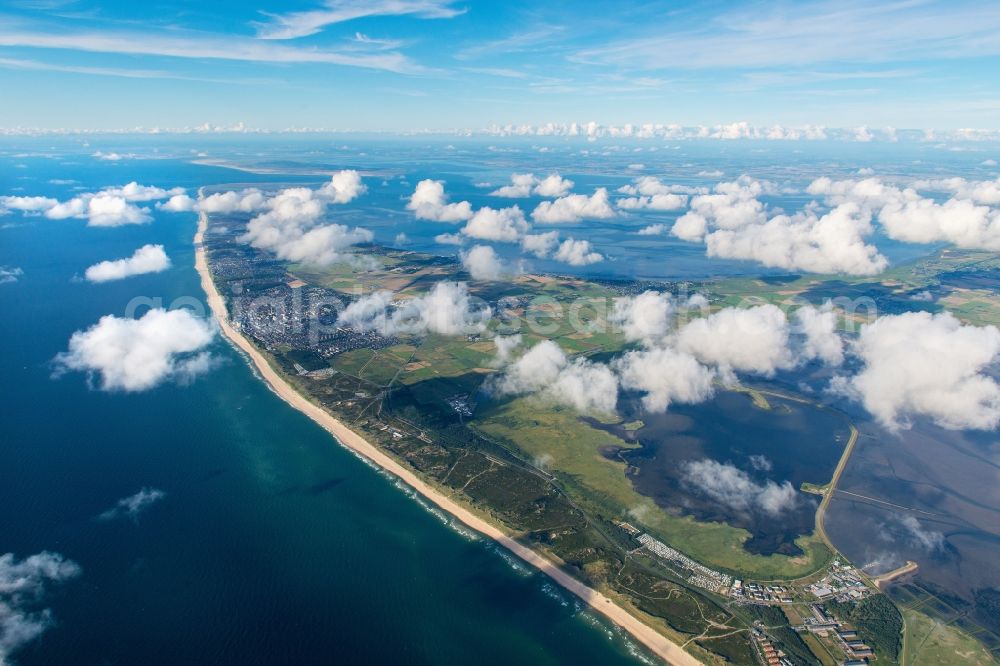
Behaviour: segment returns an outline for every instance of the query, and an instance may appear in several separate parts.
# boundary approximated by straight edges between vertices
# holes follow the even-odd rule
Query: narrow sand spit
[[[248,355],[257,369],[275,393],[294,408],[302,412],[329,432],[344,446],[358,453],[397,477],[425,498],[467,526],[492,539],[521,559],[544,573],[623,629],[648,649],[670,664],[676,666],[688,666],[701,664],[697,659],[599,592],[586,586],[540,554],[516,541],[498,528],[472,513],[426,484],[412,472],[371,444],[328,413],[305,398],[291,387],[270,365],[264,357],[249,341],[230,325],[224,301],[211,278],[202,241],[207,225],[207,214],[201,214],[197,233],[194,239],[196,250],[196,267],[210,307],[222,331],[228,340]]]

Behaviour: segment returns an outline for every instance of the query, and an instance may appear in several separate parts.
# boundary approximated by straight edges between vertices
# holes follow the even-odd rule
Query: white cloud
[[[465,8],[455,8],[453,0],[382,0],[363,2],[353,2],[349,0],[335,0],[325,3],[321,9],[313,9],[268,16],[268,22],[258,25],[258,36],[263,39],[280,40],[294,39],[320,33],[326,26],[368,17],[383,16],[401,16],[408,15],[429,19],[441,19],[455,17],[465,12]],[[358,32],[360,42],[370,41]]]
[[[133,181],[123,186],[117,187],[106,188],[99,194],[115,197],[119,197],[131,202],[145,202],[163,199],[185,193],[185,189],[179,187],[168,190],[154,186],[146,186]]]
[[[120,187],[110,187],[95,193],[84,193],[64,202],[44,197],[0,197],[0,209],[15,209],[27,212],[44,213],[49,219],[88,218],[88,226],[104,226],[108,227],[132,224],[142,224],[153,221],[148,208],[141,208],[133,202],[145,202],[172,197],[181,201],[184,196],[184,188],[175,188],[168,190],[153,186],[141,185],[134,181]]]
[[[266,210],[249,221],[246,232],[238,239],[259,249],[272,252],[281,259],[318,265],[328,265],[344,259],[350,246],[373,240],[373,234],[368,230],[356,227],[352,229],[340,224],[318,225],[318,220],[324,215],[327,202],[331,199],[307,188],[290,188],[281,191],[264,203]]]
[[[788,480],[778,484],[771,480],[761,483],[756,482],[745,472],[729,464],[723,464],[710,459],[694,460],[683,464],[683,481],[689,487],[718,503],[745,514],[762,513],[770,517],[777,517],[786,511],[795,508],[800,501],[797,492]]]
[[[638,210],[645,209],[657,211],[669,211],[681,209],[687,205],[688,199],[686,195],[672,194],[658,194],[650,196],[645,196],[631,197],[618,200],[616,204],[618,208],[625,210]]]
[[[249,188],[238,191],[230,191],[215,193],[199,199],[197,206],[198,210],[207,213],[220,213],[225,214],[237,212],[251,213],[260,210],[264,207],[267,200],[263,193],[257,188]]]
[[[150,506],[166,497],[166,492],[153,488],[145,487],[133,495],[120,499],[115,506],[98,515],[98,520],[109,521],[121,518],[127,518],[133,521],[138,521],[139,516]]]
[[[902,528],[906,536],[908,542],[913,546],[931,552],[939,551],[943,549],[946,543],[944,535],[939,531],[924,528],[918,519],[911,515],[907,515],[899,519],[899,524]]]
[[[692,242],[703,241],[708,231],[708,221],[703,215],[693,212],[689,212],[677,219],[671,229],[671,233],[682,240]],[[649,235],[654,233],[658,233],[663,229],[665,225],[659,224],[640,230],[640,232]]]
[[[355,170],[342,170],[333,174],[330,181],[319,188],[317,195],[335,204],[343,204],[351,201],[367,191],[367,187],[363,184],[360,174]]]
[[[547,197],[560,197],[566,194],[573,188],[574,184],[572,180],[562,178],[559,174],[553,173],[538,182],[534,189],[534,193],[540,196]]]
[[[13,283],[17,282],[24,273],[22,269],[18,267],[0,266],[0,285]]]
[[[406,208],[415,212],[415,218],[441,222],[458,222],[467,220],[473,216],[471,205],[468,201],[448,204],[442,181],[426,179],[419,182]]]
[[[186,381],[210,369],[211,359],[209,353],[200,351],[212,342],[217,330],[212,322],[196,317],[186,310],[152,309],[138,319],[121,318],[111,315],[104,316],[93,326],[83,331],[76,331],[70,339],[68,351],[60,353],[55,359],[57,373],[72,370],[99,376],[101,390],[144,391],[166,380]]]
[[[533,173],[515,174],[511,175],[511,184],[500,188],[490,193],[492,196],[512,198],[525,198],[534,195],[546,197],[560,197],[566,194],[572,189],[574,182],[563,178],[558,174],[551,174],[543,179],[539,179]]]
[[[60,203],[55,199],[38,196],[0,196],[0,214],[4,214],[10,210],[16,210],[28,213],[40,213],[48,210]]]
[[[837,316],[829,302],[821,308],[806,306],[798,309],[795,313],[799,331],[804,334],[804,340],[798,353],[801,360],[819,359],[826,364],[835,366],[841,364],[844,358],[843,341],[837,333]]]
[[[780,370],[794,366],[794,359],[789,347],[789,326],[784,313],[775,305],[767,304],[748,308],[726,308],[706,317],[689,322],[677,331],[676,342],[678,350],[691,354],[703,363],[718,366],[724,373],[733,370],[769,376]]]
[[[496,357],[493,363],[494,366],[501,367],[507,364],[510,359],[513,352],[522,342],[522,336],[519,334],[504,336],[499,336],[494,337],[493,341],[496,348]]]
[[[461,259],[463,266],[469,273],[472,279],[478,281],[494,281],[500,278],[504,271],[504,267],[502,262],[491,246],[476,245],[469,250],[461,252]]]
[[[440,244],[460,246],[464,244],[466,240],[466,238],[460,234],[443,233],[436,235],[434,241]]]
[[[272,43],[249,36],[235,35],[215,35],[199,31],[176,29],[161,32],[112,30],[43,32],[39,31],[7,29],[0,36],[0,46],[18,46],[48,49],[59,49],[99,53],[144,55],[186,59],[239,61],[272,64],[279,63],[317,63],[348,66],[402,73],[419,73],[427,70],[414,63],[404,55],[394,51],[332,50],[308,46],[301,47]],[[210,129],[196,128],[196,131],[215,131]],[[119,159],[133,155],[118,155]],[[156,127],[146,131],[154,132]]]
[[[170,197],[168,201],[156,204],[157,209],[169,212],[185,212],[194,211],[197,202],[187,194],[177,194]]]
[[[606,366],[592,363],[583,359],[569,360],[556,343],[547,340],[537,344],[508,367],[494,386],[500,395],[536,394],[555,403],[567,405],[581,412],[613,412],[617,403],[618,383],[614,373]]]
[[[8,664],[13,653],[45,632],[53,624],[52,613],[47,609],[37,610],[49,585],[62,583],[78,576],[81,571],[77,564],[56,553],[41,552],[19,561],[15,559],[13,553],[0,554],[0,664]]]
[[[643,342],[649,345],[668,334],[674,309],[672,298],[669,294],[647,290],[635,296],[616,298],[609,321],[621,327],[626,340]]]
[[[607,188],[599,188],[590,196],[578,194],[564,196],[553,201],[541,202],[532,213],[532,218],[538,223],[571,223],[578,222],[584,219],[605,219],[614,217],[615,213],[610,204]]]
[[[95,226],[110,227],[134,224],[143,224],[153,221],[147,209],[138,207],[129,203],[126,198],[118,196],[98,195],[87,201],[87,210],[88,226]]]
[[[873,246],[864,241],[873,231],[868,213],[854,203],[845,203],[820,217],[810,213],[801,213],[794,216],[778,215],[763,223],[751,223],[735,229],[719,229],[707,234],[705,239],[708,256],[756,261],[765,266],[816,273],[845,273],[855,275],[872,275],[880,273],[888,266],[888,260]]]
[[[110,227],[134,224],[143,224],[152,221],[148,209],[137,207],[122,196],[98,194],[96,195],[84,195],[55,205],[44,214],[51,219],[64,219],[72,217],[79,218],[84,217],[88,218],[88,226],[101,226]]]
[[[909,312],[881,317],[871,324],[864,325],[852,352],[864,362],[862,370],[852,377],[840,377],[833,386],[860,400],[879,422],[891,429],[909,428],[912,416],[927,415],[942,427],[953,429],[966,428],[992,430],[1000,423],[1000,386],[987,372],[1000,354],[1000,330],[993,326],[978,327],[963,324],[950,313]]]
[[[968,181],[962,178],[916,181],[912,187],[904,189],[885,183],[877,178],[834,181],[825,177],[814,180],[806,190],[811,194],[824,197],[830,204],[853,203],[878,214],[878,219],[889,237],[906,242],[917,243],[947,242],[964,248],[1000,250],[1000,211],[981,204],[1000,204],[1000,181]],[[917,189],[954,192],[954,196],[943,203],[921,196]]]
[[[403,334],[415,334],[434,333],[451,336],[483,332],[492,313],[490,307],[474,305],[465,283],[443,281],[435,284],[434,288],[426,295],[395,303],[390,292],[382,291],[363,297],[352,303],[339,315],[338,324],[363,331],[373,330],[384,336]]]
[[[522,237],[521,242],[521,249],[539,258],[546,258],[551,254],[558,244],[559,238],[559,232],[555,231],[536,234],[528,234]]]
[[[661,235],[667,232],[669,229],[667,225],[663,223],[656,223],[642,228],[636,234],[644,236]],[[702,232],[696,234],[694,239],[700,239],[704,234],[703,230]]]
[[[135,275],[165,271],[170,265],[170,261],[162,245],[147,244],[135,251],[131,257],[115,260],[103,261],[86,268],[85,277],[90,282],[102,282],[122,279]]]
[[[644,392],[643,405],[646,410],[655,413],[665,411],[672,403],[699,403],[712,396],[715,373],[688,354],[665,347],[657,347],[646,350],[628,352],[614,362],[614,367],[620,378],[623,388]]]
[[[967,200],[951,199],[941,205],[926,197],[915,201],[908,201],[904,203],[890,203],[879,212],[879,220],[891,238],[912,243],[948,242],[962,248],[1000,250],[1000,210],[977,205]]]
[[[529,226],[521,210],[517,205],[509,208],[497,209],[487,207],[479,208],[460,231],[463,235],[476,239],[511,243],[516,242],[529,230]]]
[[[770,472],[773,468],[773,462],[764,455],[760,454],[749,455],[749,461],[752,468],[758,471]]]
[[[651,197],[672,194],[707,194],[707,189],[702,187],[695,187],[673,184],[665,184],[659,178],[652,176],[643,176],[634,180],[632,184],[620,187],[617,191],[623,194],[638,196]]]
[[[553,257],[555,260],[575,266],[581,266],[593,264],[604,260],[604,256],[594,250],[589,240],[578,240],[570,238],[564,241],[560,244]]]

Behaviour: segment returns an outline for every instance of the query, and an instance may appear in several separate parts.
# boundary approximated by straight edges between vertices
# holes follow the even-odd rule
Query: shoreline
[[[265,357],[239,332],[230,325],[224,299],[217,289],[209,271],[203,241],[207,225],[207,215],[199,212],[198,229],[194,238],[195,250],[195,265],[210,308],[225,338],[247,355],[270,388],[289,405],[307,416],[331,434],[338,442],[399,479],[420,495],[464,525],[489,538],[520,559],[540,571],[626,632],[635,640],[667,663],[676,666],[694,666],[702,662],[601,593],[580,582],[541,554],[518,542],[498,528],[432,488],[414,473],[360,436],[330,414],[301,395],[272,368]]]

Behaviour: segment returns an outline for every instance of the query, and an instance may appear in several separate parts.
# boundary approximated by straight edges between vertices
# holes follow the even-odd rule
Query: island
[[[609,322],[608,302],[649,290],[702,297],[704,313],[747,301],[781,304],[800,297],[816,302],[846,292],[844,278],[814,276],[764,280],[733,278],[697,283],[592,280],[556,275],[524,274],[498,281],[473,281],[457,260],[372,244],[359,245],[350,259],[321,267],[283,261],[239,241],[245,218],[199,214],[195,261],[211,308],[225,337],[246,355],[276,395],[329,431],[341,444],[402,481],[456,521],[493,540],[549,577],[628,633],[649,652],[668,663],[806,664],[899,663],[904,653],[903,616],[869,576],[838,552],[823,530],[824,512],[859,437],[849,416],[785,385],[720,385],[708,403],[650,415],[626,395],[615,413],[586,413],[533,396],[499,396],[494,390],[498,337],[521,335],[527,347],[548,338],[571,358],[610,360],[632,346]],[[738,457],[749,442],[795,459],[793,478],[798,510],[779,522],[720,510],[698,496],[670,471],[700,450]],[[362,297],[382,292],[399,307],[444,281],[464,282],[493,315],[485,330],[458,335],[425,332],[388,334],[342,325],[339,314]],[[889,307],[905,308],[907,300],[941,274],[984,261],[983,253],[944,251],[875,279],[851,278],[847,290],[879,297]],[[1000,320],[1000,308],[993,297],[967,299],[965,316],[976,321]],[[836,311],[845,327],[862,319],[865,314],[842,306]],[[810,448],[790,446],[806,439]]]

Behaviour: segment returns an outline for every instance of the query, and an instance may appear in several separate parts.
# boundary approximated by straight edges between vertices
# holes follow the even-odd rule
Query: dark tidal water
[[[641,419],[645,425],[631,434],[618,427],[607,428],[622,438],[634,438],[642,447],[635,449],[609,451],[605,454],[622,459],[630,465],[628,473],[637,490],[665,509],[685,513],[703,521],[721,521],[749,530],[753,536],[744,544],[749,552],[797,554],[802,551],[793,542],[798,536],[812,531],[817,503],[815,496],[798,491],[803,481],[821,484],[828,482],[849,436],[847,420],[838,412],[768,395],[772,410],[753,408],[747,395],[722,391],[712,400],[699,405],[673,405],[665,415],[644,413],[635,400],[626,403],[632,411],[625,419]],[[707,492],[690,478],[688,464],[706,459],[736,468],[748,477],[751,489],[741,488],[740,499],[752,495],[754,489],[789,484],[795,493],[781,511],[767,511],[762,503],[734,504],[720,494]]]
[[[82,374],[51,378],[51,357],[65,349],[70,335],[106,314],[122,315],[131,298],[202,297],[193,264],[194,215],[161,215],[150,225],[106,229],[86,228],[84,221],[9,216],[0,232],[0,265],[18,266],[25,272],[18,282],[0,286],[0,411],[0,553],[12,552],[19,558],[48,549],[79,563],[82,575],[53,589],[31,609],[51,608],[53,627],[12,656],[19,666],[59,664],[509,663],[636,663],[630,644],[541,577],[510,561],[490,543],[457,532],[268,391],[236,353],[222,341],[211,348],[221,365],[189,386],[165,385],[142,394],[111,394],[89,389]],[[74,188],[128,183],[189,186],[232,180],[234,172],[167,161],[132,161],[128,164],[6,157],[0,171],[0,191],[69,197]],[[125,256],[148,242],[164,243],[174,267],[164,273],[97,285],[72,280],[95,261]],[[98,521],[95,517],[144,487],[162,490],[167,496],[133,520]],[[50,179],[83,181],[77,184],[49,184]]]

